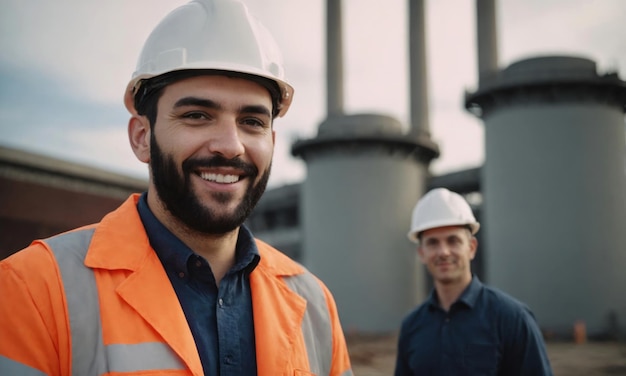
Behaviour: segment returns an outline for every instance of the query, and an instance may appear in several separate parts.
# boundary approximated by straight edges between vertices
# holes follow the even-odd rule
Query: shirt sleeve
[[[553,375],[542,334],[531,311],[526,307],[522,307],[513,316],[512,320],[509,324],[504,338],[505,346],[502,374],[508,375],[533,376],[549,376]]]
[[[404,327],[402,327],[399,335],[397,347],[396,363],[395,366],[394,376],[411,376],[411,371],[406,358],[404,355],[404,349],[406,348],[404,332]]]

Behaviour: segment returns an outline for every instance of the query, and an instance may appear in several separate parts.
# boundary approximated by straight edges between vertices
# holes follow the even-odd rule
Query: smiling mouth
[[[224,184],[230,184],[238,182],[242,178],[238,175],[230,174],[224,174],[210,173],[202,172],[198,175],[204,180]]]

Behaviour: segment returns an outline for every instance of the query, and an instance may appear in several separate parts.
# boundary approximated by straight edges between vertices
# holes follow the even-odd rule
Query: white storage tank
[[[485,158],[481,186],[484,199],[483,220],[487,250],[486,261],[488,282],[510,293],[528,304],[535,313],[540,324],[549,334],[571,335],[574,323],[583,320],[590,336],[614,336],[626,326],[626,159],[624,112],[626,102],[626,85],[615,73],[599,75],[594,62],[585,58],[564,56],[548,56],[528,59],[513,64],[488,79],[482,80],[478,91],[466,94],[466,107],[483,119],[485,128]]]
[[[304,159],[307,165],[307,178],[302,184],[300,201],[301,231],[303,235],[302,262],[328,285],[335,297],[344,331],[366,333],[382,333],[396,330],[403,317],[425,297],[425,278],[416,256],[415,246],[406,238],[412,207],[424,193],[429,162],[439,154],[435,144],[413,140],[402,133],[401,124],[395,119],[381,115],[362,114],[331,117],[321,124],[316,138],[297,142],[292,149],[294,154]]]

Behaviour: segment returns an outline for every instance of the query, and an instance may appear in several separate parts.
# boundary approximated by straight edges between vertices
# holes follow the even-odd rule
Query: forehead
[[[221,96],[230,98],[234,96],[244,101],[248,101],[252,100],[265,102],[271,106],[271,97],[267,88],[254,81],[238,77],[232,77],[220,75],[202,75],[185,78],[172,83],[165,87],[163,93],[163,97],[179,97],[189,95],[219,97]]]
[[[441,227],[430,229],[423,231],[421,237],[423,241],[427,239],[432,239],[447,238],[452,236],[456,236],[461,237],[467,235],[468,231],[464,226],[447,226],[445,227]]]

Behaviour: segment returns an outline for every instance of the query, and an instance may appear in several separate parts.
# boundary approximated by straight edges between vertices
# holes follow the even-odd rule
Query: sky
[[[130,148],[127,137],[128,114],[123,104],[123,93],[134,69],[141,47],[152,29],[167,13],[187,0],[63,0],[0,0],[0,144],[140,178],[148,178],[147,167],[136,159]],[[463,109],[463,92],[477,88],[475,0],[426,0],[427,85],[429,100],[429,124],[434,141],[438,143],[442,155],[430,165],[434,175],[480,166],[484,161],[482,122]],[[567,55],[585,57],[596,61],[598,73],[617,72],[623,80],[626,76],[626,0],[496,0],[497,12],[499,66],[503,68],[516,61],[534,56]],[[287,79],[295,89],[294,101],[286,116],[275,121],[276,145],[270,187],[302,181],[306,174],[306,164],[289,153],[294,140],[316,137],[318,125],[326,118],[325,83],[325,0],[244,0],[250,9],[273,34],[283,54]],[[395,117],[408,129],[409,117],[407,0],[343,0],[344,64],[344,109],[347,114],[378,113]]]

